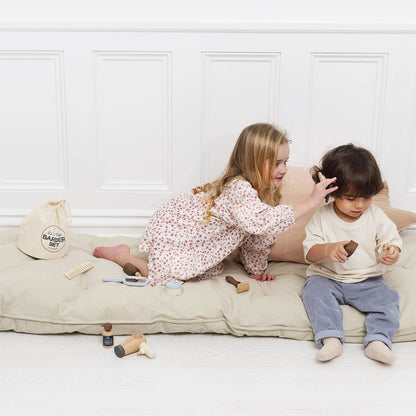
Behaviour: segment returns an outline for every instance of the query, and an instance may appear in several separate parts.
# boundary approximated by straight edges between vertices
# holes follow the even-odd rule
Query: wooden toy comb
[[[321,183],[323,181],[327,178],[320,172],[318,172],[318,176]],[[332,183],[328,185],[326,189],[329,189],[334,187],[335,185]],[[328,202],[329,200],[329,194],[325,196],[325,201]]]
[[[79,275],[84,273],[94,267],[94,264],[88,261],[81,264],[66,272],[65,275],[68,279],[71,279]]]

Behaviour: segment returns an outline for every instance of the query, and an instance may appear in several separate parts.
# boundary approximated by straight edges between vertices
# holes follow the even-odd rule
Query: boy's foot
[[[365,349],[364,352],[367,357],[380,362],[388,364],[393,363],[396,359],[396,355],[390,350],[386,344],[381,341],[376,340],[369,343]]]
[[[324,362],[329,361],[341,355],[343,351],[343,347],[341,342],[338,338],[332,337],[322,339],[323,347],[317,352],[316,357],[320,361]]]

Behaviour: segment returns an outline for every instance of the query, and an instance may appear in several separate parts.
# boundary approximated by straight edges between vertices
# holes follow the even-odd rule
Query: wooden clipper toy
[[[233,285],[237,288],[237,293],[241,293],[249,290],[249,282],[244,282],[242,283],[236,280],[232,277],[230,276],[226,276],[225,278],[227,282]]]

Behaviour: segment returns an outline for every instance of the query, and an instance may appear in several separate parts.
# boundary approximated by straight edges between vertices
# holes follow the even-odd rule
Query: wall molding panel
[[[409,194],[416,195],[416,72],[415,74],[414,94],[413,107],[413,118],[411,126],[411,135],[408,164],[409,168],[408,170],[407,183],[407,191]]]
[[[170,189],[171,167],[171,52],[95,52],[95,78],[97,131],[98,187],[99,191],[166,191]],[[154,169],[158,165],[161,169]]]
[[[392,24],[285,23],[225,22],[151,22],[25,21],[19,22],[0,22],[0,184],[0,227],[18,227],[22,218],[45,201],[65,199],[71,204],[74,230],[128,234],[141,232],[155,209],[174,195],[190,192],[193,187],[216,178],[224,169],[239,133],[248,125],[257,122],[271,122],[287,130],[292,141],[290,164],[317,164],[328,148],[351,141],[372,150],[389,185],[392,206],[416,211],[416,56],[409,53],[416,43],[416,26]]]
[[[53,191],[66,190],[68,186],[67,157],[65,92],[64,69],[64,51],[23,51],[16,50],[8,51],[0,50],[0,83],[1,87],[0,104],[1,113],[0,134],[3,140],[7,141],[7,146],[0,154],[1,167],[0,182],[0,190],[31,191]]]
[[[237,131],[228,130],[224,124],[222,115],[232,108],[239,109],[241,101],[245,102],[244,106],[234,113],[231,112],[228,116],[233,118],[233,124],[243,126],[251,120],[256,121],[265,121],[276,124],[278,120],[278,109],[280,62],[280,52],[271,53],[211,52],[202,52],[202,131],[201,176],[203,182],[212,180],[224,169],[236,139]],[[224,151],[220,156],[218,153],[218,141],[223,140],[228,132],[232,133]]]
[[[383,121],[388,54],[338,53],[311,53],[311,79],[309,105],[308,143],[307,148],[308,162],[312,163],[320,157],[313,150],[315,143],[319,142],[330,148],[334,142],[339,142],[338,137],[345,137],[345,141],[351,141],[371,149],[377,158],[380,157],[382,142]]]

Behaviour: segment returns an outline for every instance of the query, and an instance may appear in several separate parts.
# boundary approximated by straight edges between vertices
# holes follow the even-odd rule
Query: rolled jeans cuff
[[[363,343],[364,347],[367,347],[370,342],[375,341],[380,341],[387,345],[387,346],[391,351],[392,349],[392,341],[388,338],[380,334],[376,335],[372,334],[374,335],[369,335],[364,338],[364,342]]]
[[[345,336],[343,332],[344,331],[334,330],[325,330],[318,332],[315,336],[315,342],[319,347],[323,347],[322,339],[331,337],[334,338],[338,338],[341,342],[343,344],[345,340]]]

